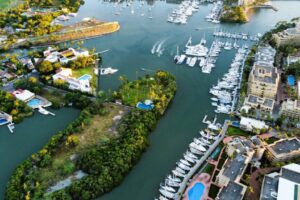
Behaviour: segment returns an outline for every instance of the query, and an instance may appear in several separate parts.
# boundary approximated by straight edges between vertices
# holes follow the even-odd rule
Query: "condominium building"
[[[294,28],[289,28],[281,32],[272,35],[275,40],[277,45],[280,46],[291,44],[299,46],[300,44],[300,22],[298,22]]]
[[[240,180],[242,177],[248,164],[251,160],[253,156],[254,152],[248,152],[242,154],[240,153],[236,155],[233,159],[229,158],[226,161],[223,167],[219,173],[216,178],[216,184],[218,184],[221,188],[216,198],[218,200],[225,200],[229,199],[242,200],[247,188],[248,187],[240,183]]]
[[[280,172],[279,173],[275,172],[265,175],[264,178],[262,185],[260,197],[260,200],[290,200],[294,199],[295,200],[299,199],[300,193],[299,186],[300,188],[300,165],[298,164],[292,163],[282,167]]]
[[[268,154],[268,159],[270,159],[270,161],[280,162],[289,160],[300,156],[300,142],[298,138],[294,137],[294,138],[283,139],[275,142],[276,143],[271,144],[266,147],[266,150]]]
[[[249,76],[248,85],[248,89],[247,91],[248,95],[254,95],[260,97],[264,97],[272,99],[275,99],[276,96],[280,78],[278,73],[277,68],[273,67],[274,66],[260,65],[254,64],[253,68]]]
[[[282,115],[294,118],[300,119],[300,101],[298,100],[294,100],[294,101],[289,99],[285,101],[281,104],[281,106],[279,114]]]
[[[273,110],[275,102],[273,99],[262,97],[263,98],[254,95],[250,95],[248,96],[247,96],[244,102],[244,106],[250,106],[251,108],[258,109],[260,110],[271,114]]]

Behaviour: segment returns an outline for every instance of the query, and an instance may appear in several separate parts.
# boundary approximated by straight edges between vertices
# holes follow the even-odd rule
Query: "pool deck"
[[[183,196],[182,200],[189,200],[188,195],[189,190],[194,187],[195,184],[197,183],[201,183],[203,184],[205,188],[201,198],[198,199],[201,200],[206,200],[208,198],[208,194],[210,186],[210,178],[211,178],[209,174],[205,173],[202,173],[194,179],[190,184],[188,188],[186,190]]]

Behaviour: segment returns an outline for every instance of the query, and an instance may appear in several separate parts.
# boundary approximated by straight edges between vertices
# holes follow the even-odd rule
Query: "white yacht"
[[[201,145],[197,145],[196,143],[192,142],[190,145],[190,147],[192,147],[200,151],[205,152],[208,150]]]
[[[177,166],[182,169],[185,170],[189,171],[191,168],[187,166],[180,162],[177,162]]]
[[[191,166],[191,164],[187,161],[183,159],[180,159],[180,162],[184,164],[184,165]]]
[[[177,191],[173,188],[165,185],[162,185],[159,187],[170,192],[174,193]]]
[[[192,158],[187,155],[184,155],[184,159],[192,163],[193,163],[197,162]]]
[[[160,193],[164,196],[168,198],[174,198],[175,196],[175,194],[164,189],[159,189]]]
[[[119,69],[114,69],[110,67],[106,67],[108,68],[100,68],[100,74],[102,75],[106,75],[113,74],[119,71],[117,70]]]

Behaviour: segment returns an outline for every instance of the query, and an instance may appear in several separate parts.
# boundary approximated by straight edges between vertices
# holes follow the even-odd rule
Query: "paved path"
[[[260,192],[262,184],[263,183],[259,181],[259,177],[262,175],[268,174],[279,169],[280,168],[273,167],[272,168],[268,168],[258,169],[251,174],[249,186],[253,188],[253,192],[251,193],[248,191],[247,191],[245,199],[248,200],[249,200],[259,199]]]

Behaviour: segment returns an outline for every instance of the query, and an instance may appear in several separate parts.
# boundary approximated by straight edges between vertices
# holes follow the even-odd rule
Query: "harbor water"
[[[77,17],[71,19],[68,23],[77,22],[86,17],[92,17],[105,21],[118,21],[122,28],[113,34],[85,41],[84,46],[88,48],[94,48],[98,51],[110,50],[102,54],[104,67],[112,67],[120,70],[114,75],[102,76],[99,81],[100,88],[104,90],[116,90],[121,82],[117,79],[123,74],[132,80],[149,73],[153,73],[157,68],[169,71],[176,76],[178,90],[174,100],[166,114],[161,120],[155,130],[150,136],[150,146],[143,155],[141,159],[124,180],[121,185],[117,187],[111,192],[99,198],[101,200],[116,200],[121,198],[128,200],[153,200],[158,194],[159,185],[173,168],[176,162],[183,154],[194,137],[198,135],[198,131],[206,126],[202,122],[203,117],[207,114],[210,120],[215,116],[214,108],[211,104],[209,90],[227,71],[237,50],[222,51],[211,74],[202,74],[197,62],[195,67],[191,68],[186,65],[175,65],[173,59],[178,47],[181,53],[190,35],[194,44],[199,43],[201,38],[206,38],[208,48],[214,39],[212,35],[213,31],[219,29],[230,32],[243,32],[253,35],[267,31],[273,27],[278,21],[291,19],[300,14],[298,9],[300,5],[300,1],[273,1],[273,5],[278,8],[278,12],[268,9],[253,10],[251,14],[251,22],[244,24],[213,24],[205,21],[205,17],[210,11],[213,5],[209,4],[201,5],[199,11],[192,16],[185,25],[168,24],[167,19],[169,13],[178,6],[177,1],[151,1],[144,4],[140,1],[135,2],[130,6],[123,7],[109,2],[90,0],[86,0],[84,5],[80,9]],[[6,127],[0,127],[0,192],[2,197],[6,183],[15,166],[31,154],[39,150],[56,131],[63,129],[69,122],[77,116],[78,110],[64,109],[56,112],[56,117],[47,117],[37,114],[16,126],[15,133],[10,135]],[[160,45],[159,53],[152,54],[151,50]],[[218,121],[223,122],[227,115],[218,115]]]

